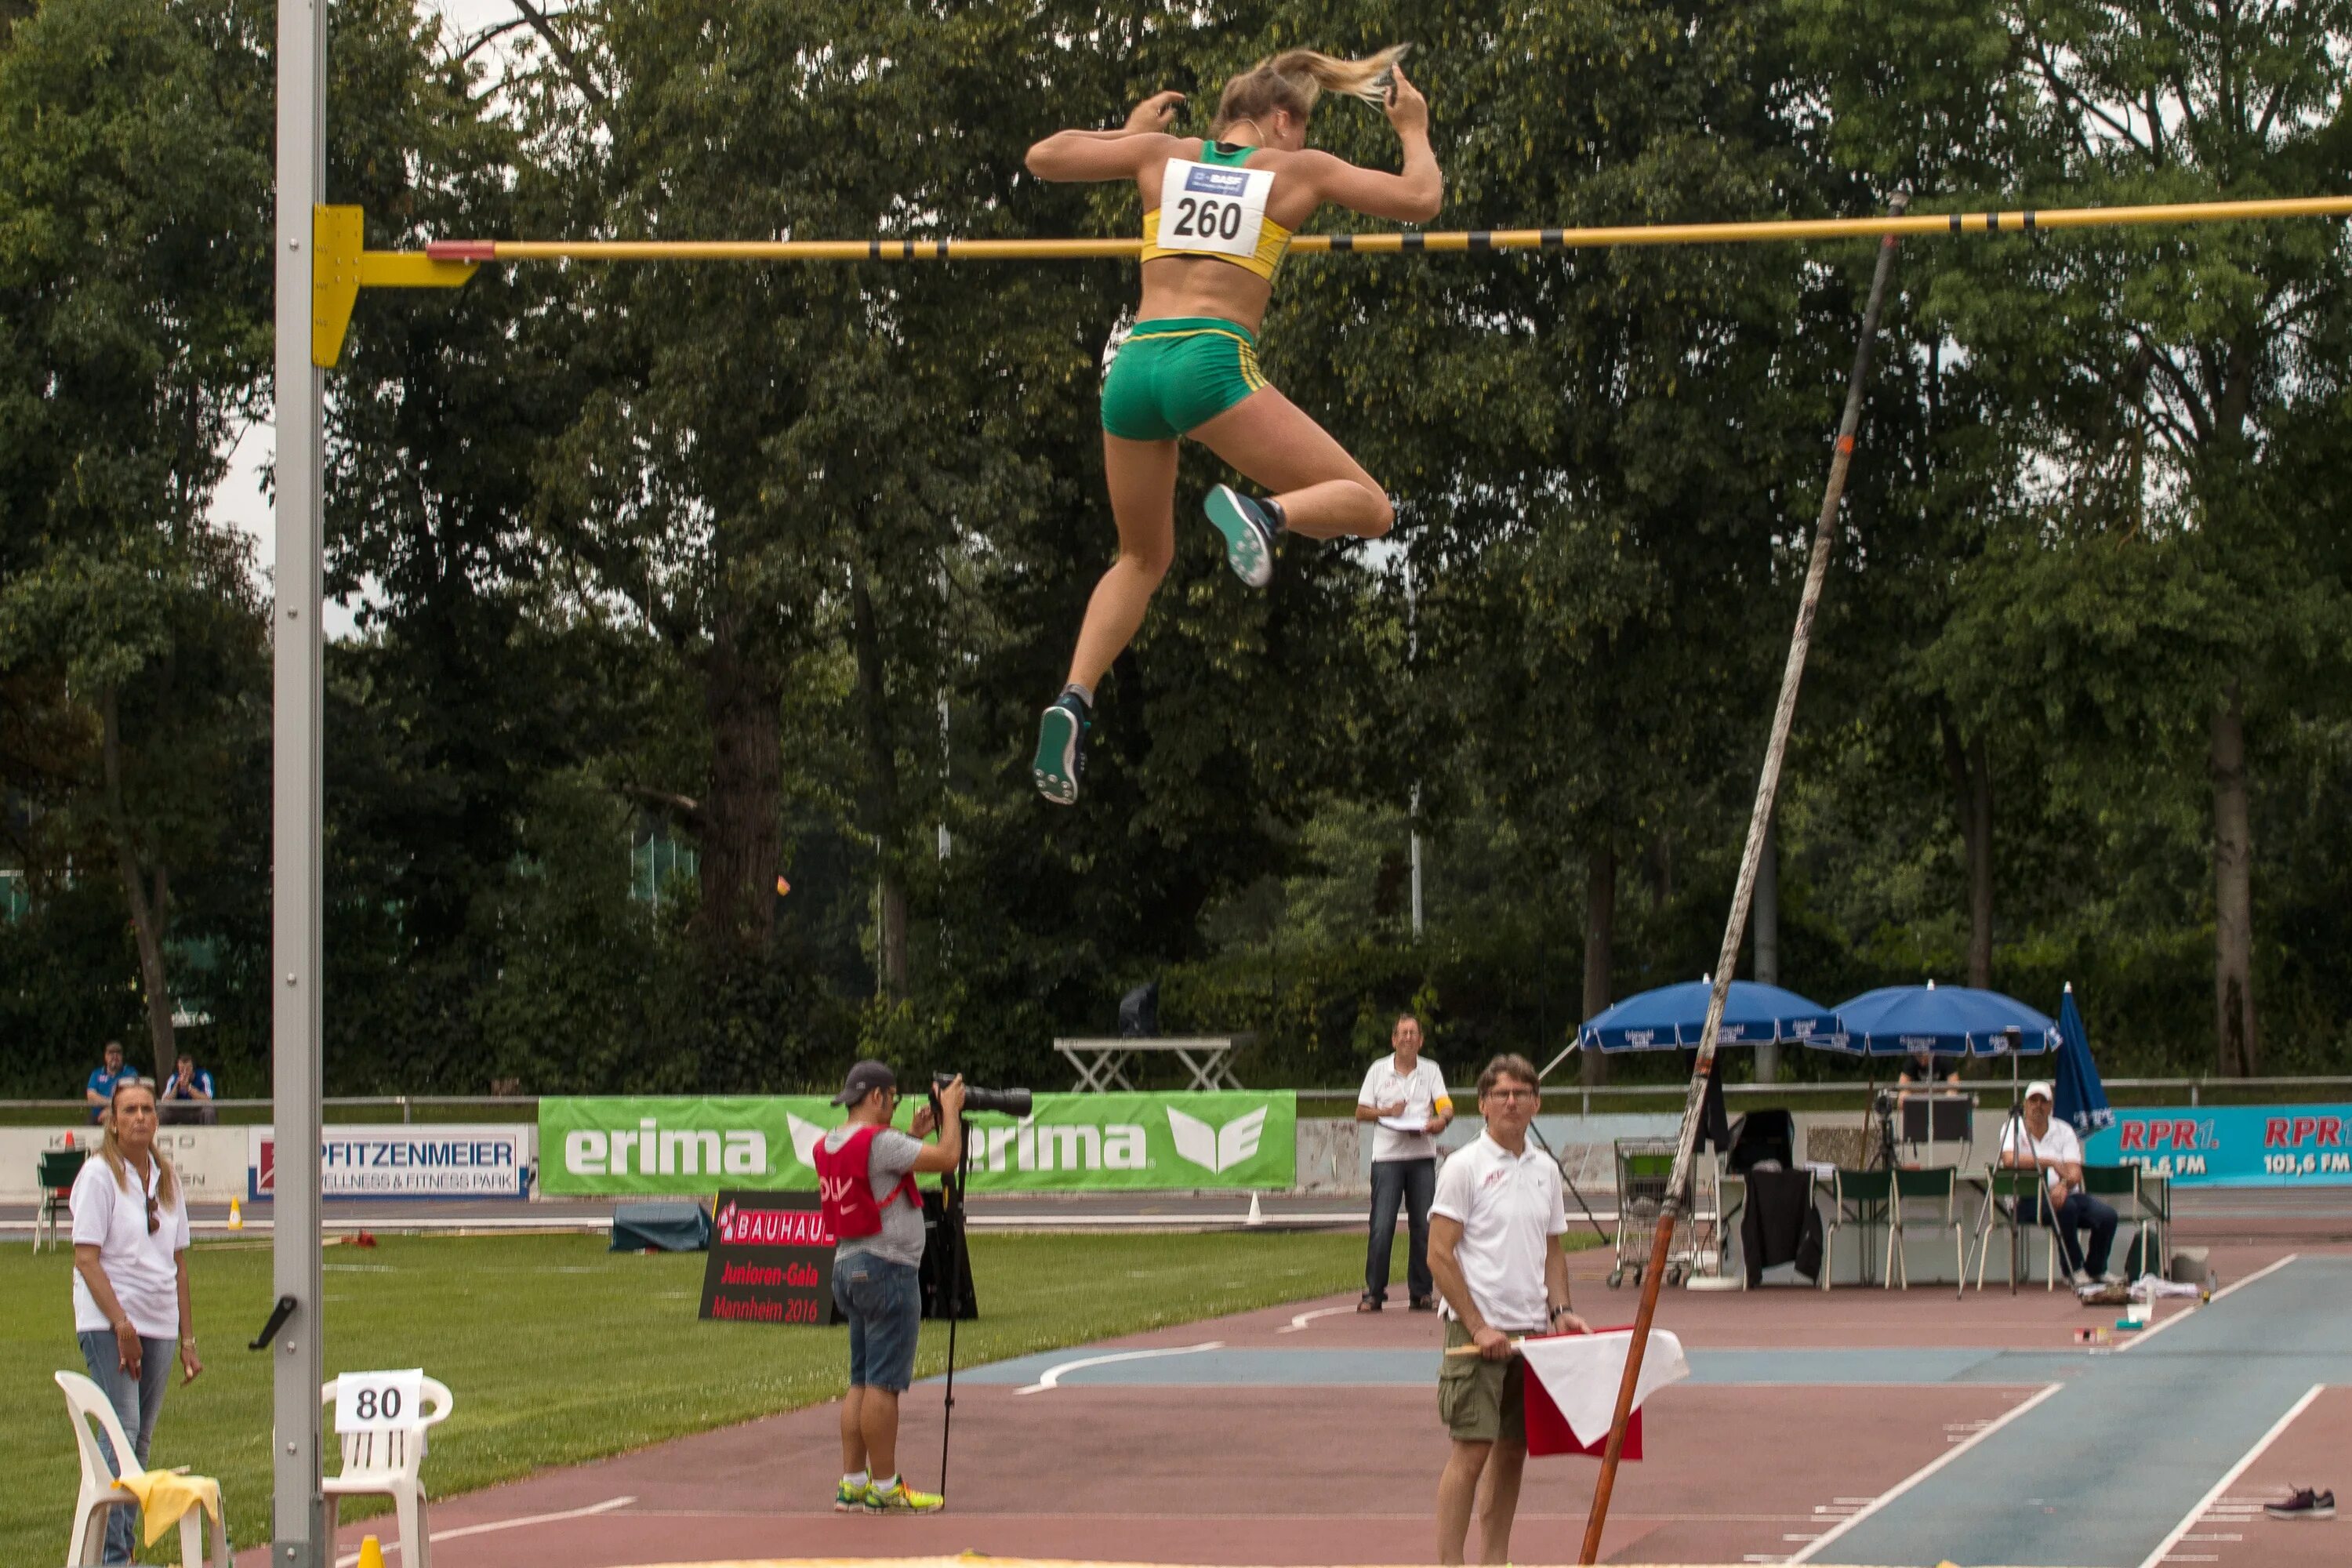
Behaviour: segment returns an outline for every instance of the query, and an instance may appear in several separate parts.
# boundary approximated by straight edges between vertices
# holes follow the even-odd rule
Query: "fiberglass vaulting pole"
[[[1834,546],[1836,520],[1855,440],[1870,361],[1896,241],[1892,232],[1881,239],[1833,454],[1733,899],[1714,978],[1698,1058],[1686,1096],[1677,1151],[1643,1279],[1642,1295],[1579,1562],[1586,1565],[1597,1562],[1609,1504],[1675,1225],[1686,1198],[1707,1080],[1713,1068],[1718,1029],[1744,934],[1765,839],[1772,822],[1779,781],[1815,616]],[[1898,219],[1907,201],[1899,195],[1890,205]]]
[[[273,1285],[280,1307],[273,1342],[271,1568],[322,1568],[333,1560],[332,1544],[321,1539],[321,1344],[320,1159],[323,637],[321,630],[323,374],[313,355],[315,210],[324,198],[326,0],[278,0],[275,282],[275,593],[273,607],[271,1036],[274,1084]]]

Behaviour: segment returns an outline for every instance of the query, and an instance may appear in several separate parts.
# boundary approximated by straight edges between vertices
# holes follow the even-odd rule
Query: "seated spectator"
[[[1956,1086],[1962,1080],[1956,1066],[1939,1079],[1936,1069],[1937,1064],[1932,1052],[1922,1050],[1911,1052],[1897,1078],[1898,1099],[1908,1098],[1900,1094],[1902,1088]]]
[[[113,1090],[118,1082],[138,1080],[137,1070],[125,1065],[123,1047],[120,1041],[109,1040],[103,1047],[101,1067],[92,1071],[86,1082],[86,1100],[92,1124],[104,1124],[109,1121]]]
[[[184,1047],[178,1051],[173,1076],[163,1084],[159,1098],[162,1108],[162,1121],[168,1124],[214,1124],[217,1115],[211,1103],[215,1098],[215,1083],[209,1072],[196,1067],[191,1051]]]
[[[2044,1188],[2028,1213],[2020,1213],[2020,1222],[2040,1224],[2053,1229],[2072,1280],[2079,1289],[2091,1283],[2093,1275],[2115,1284],[2120,1278],[2109,1271],[2109,1257],[2118,1221],[2116,1209],[2084,1190],[2081,1144],[2073,1127],[2053,1119],[2052,1085],[2037,1079],[2026,1087],[2022,1120],[2004,1124],[1999,1163],[2007,1169],[2030,1169],[2042,1172]],[[2080,1232],[2087,1227],[2091,1234],[2090,1252],[2084,1258]]]

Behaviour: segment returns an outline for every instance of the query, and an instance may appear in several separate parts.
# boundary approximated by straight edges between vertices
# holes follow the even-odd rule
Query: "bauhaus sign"
[[[835,1322],[838,1316],[830,1288],[835,1238],[825,1226],[814,1194],[723,1189],[718,1195],[699,1312],[703,1320],[816,1325]]]
[[[1296,1184],[1296,1099],[1289,1093],[1040,1094],[1029,1117],[971,1116],[971,1191],[1184,1190],[1207,1188],[1286,1190]],[[707,1194],[722,1186],[814,1191],[816,1143],[847,1114],[821,1097],[552,1098],[541,1101],[541,1190],[549,1194]],[[902,1101],[900,1127],[912,1113]]]

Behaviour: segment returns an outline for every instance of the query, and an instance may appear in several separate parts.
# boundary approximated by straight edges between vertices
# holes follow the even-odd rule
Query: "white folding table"
[[[1242,1090],[1244,1087],[1229,1067],[1233,1053],[1254,1041],[1254,1036],[1246,1033],[1229,1037],[1187,1037],[1118,1038],[1055,1038],[1053,1048],[1068,1059],[1078,1076],[1078,1091],[1108,1092],[1115,1089],[1135,1091],[1137,1088],[1124,1070],[1144,1053],[1171,1053],[1191,1076],[1191,1089],[1202,1091]]]

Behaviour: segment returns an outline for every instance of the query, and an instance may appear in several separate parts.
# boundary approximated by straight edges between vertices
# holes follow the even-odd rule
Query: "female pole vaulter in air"
[[[1058,182],[1136,181],[1145,207],[1139,319],[1113,356],[1101,392],[1106,473],[1120,551],[1092,595],[1061,696],[1044,712],[1033,776],[1047,801],[1076,804],[1096,684],[1139,629],[1150,599],[1172,562],[1178,438],[1190,437],[1269,493],[1254,499],[1219,484],[1204,503],[1235,574],[1254,588],[1270,580],[1275,542],[1286,531],[1318,539],[1381,537],[1391,525],[1393,510],[1382,489],[1330,435],[1265,380],[1257,364],[1255,338],[1291,235],[1325,202],[1391,221],[1427,221],[1440,209],[1444,181],[1429,142],[1427,101],[1397,68],[1402,46],[1351,62],[1308,50],[1286,50],[1227,81],[1206,141],[1165,133],[1184,95],[1166,90],[1142,101],[1118,132],[1062,131],[1030,148],[1025,166],[1039,178]],[[1383,106],[1402,141],[1402,173],[1365,169],[1305,145],[1311,110],[1326,88]]]

